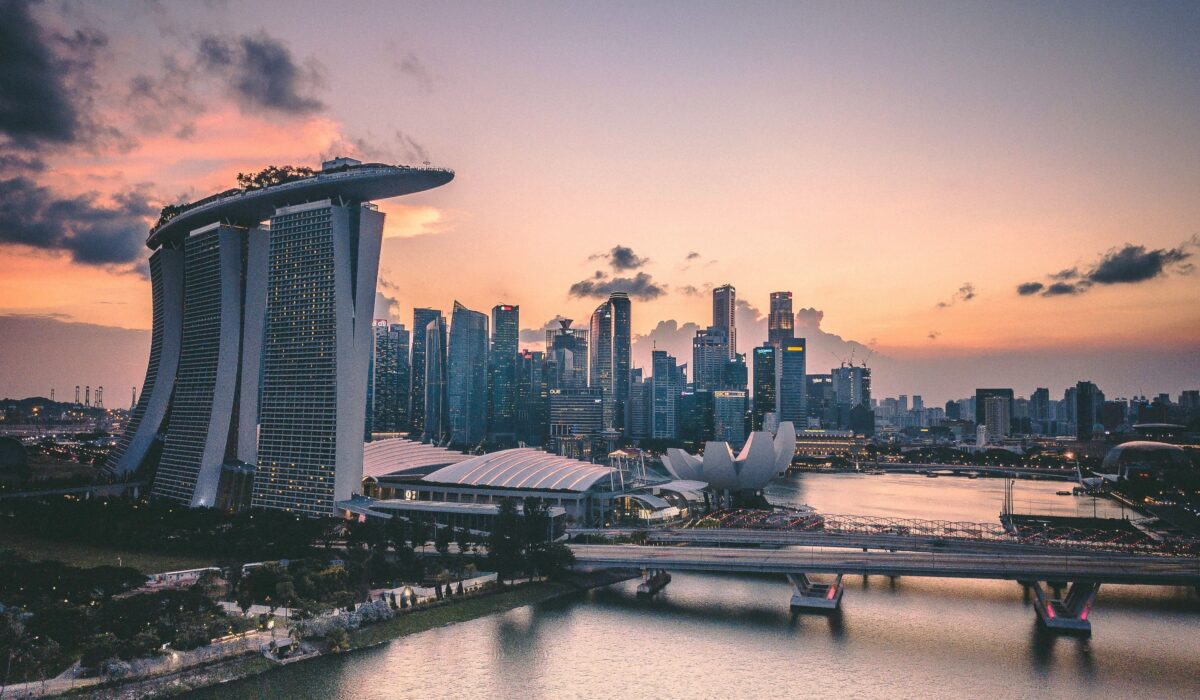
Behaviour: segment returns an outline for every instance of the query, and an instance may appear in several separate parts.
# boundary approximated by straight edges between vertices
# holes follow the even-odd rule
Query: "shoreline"
[[[269,659],[256,652],[159,677],[101,684],[62,693],[59,697],[86,698],[126,698],[130,699],[172,697],[254,677],[297,663],[333,656],[339,656],[377,647],[398,639],[433,629],[480,618],[622,582],[636,577],[638,572],[626,570],[575,573],[562,582],[545,581],[521,584],[490,593],[401,615],[353,630],[349,636],[349,648],[341,652],[319,651],[299,658],[279,660]]]

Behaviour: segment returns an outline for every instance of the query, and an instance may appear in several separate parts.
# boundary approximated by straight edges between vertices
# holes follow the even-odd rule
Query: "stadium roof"
[[[472,457],[464,461],[440,469],[422,478],[422,481],[442,484],[516,489],[555,490],[582,492],[605,480],[610,480],[616,469],[551,454],[532,448],[518,448]]]
[[[393,438],[371,442],[364,444],[363,471],[363,478],[377,478],[385,476],[417,475],[470,459],[472,456],[434,445],[422,443],[402,438]]]

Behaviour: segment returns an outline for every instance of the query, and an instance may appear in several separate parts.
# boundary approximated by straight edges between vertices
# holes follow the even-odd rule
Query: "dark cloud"
[[[1123,248],[1110,250],[1087,276],[1090,281],[1100,284],[1134,283],[1149,280],[1164,274],[1168,266],[1184,261],[1192,255],[1181,247],[1177,248],[1147,250],[1145,246],[1126,244]]]
[[[1043,296],[1080,295],[1096,285],[1134,284],[1165,276],[1172,271],[1182,274],[1190,274],[1195,267],[1187,260],[1194,255],[1187,249],[1200,246],[1200,238],[1194,237],[1174,248],[1147,249],[1144,245],[1127,244],[1119,248],[1114,248],[1103,254],[1098,262],[1084,273],[1077,266],[1046,275],[1050,283],[1030,282],[1018,285],[1017,292],[1024,297],[1039,294]]]
[[[932,340],[936,340],[942,334],[938,331],[931,331],[927,334],[927,338],[932,341]]]
[[[44,161],[36,157],[27,157],[11,153],[0,154],[0,171],[39,172],[44,171],[47,167]]]
[[[618,272],[637,269],[649,262],[648,258],[637,256],[630,247],[622,246],[618,244],[608,251],[591,255],[587,260],[607,260],[612,268]]]
[[[107,36],[95,30],[81,29],[69,35],[49,34],[38,25],[30,11],[31,3],[21,0],[0,0],[0,133],[7,137],[11,145],[32,149],[44,143],[71,143],[83,139],[87,124],[85,115],[90,90],[95,87],[90,75],[98,52],[107,44]]]
[[[0,244],[17,244],[41,249],[67,252],[75,262],[93,265],[123,265],[142,262],[145,256],[143,243],[148,227],[147,219],[157,212],[143,187],[116,195],[112,206],[100,205],[95,194],[70,197],[59,197],[25,177],[14,177],[0,182]]]
[[[308,95],[311,90],[321,85],[320,72],[314,65],[302,67],[295,62],[289,49],[281,42],[265,34],[254,36],[245,35],[232,42],[216,36],[203,36],[198,47],[198,60],[201,67],[222,75],[226,80],[230,90],[244,107],[253,110],[259,109],[292,114],[306,114],[322,110],[325,106],[322,102]]]
[[[1042,296],[1076,295],[1085,291],[1091,284],[1081,283],[1057,282],[1049,285],[1042,292]]]
[[[942,301],[937,304],[937,308],[947,308],[954,305],[958,301],[966,302],[971,300],[976,297],[976,289],[972,283],[968,282],[962,285],[955,294],[951,297],[950,301]]]
[[[195,132],[195,118],[206,110],[204,101],[198,98],[193,86],[191,71],[174,56],[163,57],[159,71],[138,73],[131,78],[128,85],[127,102],[139,133],[149,135],[170,132],[178,138],[190,138]]]
[[[690,251],[684,260],[691,261],[695,260],[701,257],[699,253],[694,251]]]
[[[631,278],[625,277],[617,277],[609,278],[598,270],[592,277],[571,285],[568,294],[573,297],[584,298],[590,297],[597,298],[607,298],[612,292],[625,292],[632,298],[645,301],[657,298],[666,293],[666,286],[653,281],[649,275],[641,271]]]

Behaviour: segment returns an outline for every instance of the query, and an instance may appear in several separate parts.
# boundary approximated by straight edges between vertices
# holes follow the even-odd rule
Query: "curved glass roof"
[[[422,481],[444,484],[518,489],[561,490],[579,492],[586,491],[599,483],[608,481],[616,469],[547,453],[533,448],[518,448],[472,457],[466,460],[440,469],[422,478]]]

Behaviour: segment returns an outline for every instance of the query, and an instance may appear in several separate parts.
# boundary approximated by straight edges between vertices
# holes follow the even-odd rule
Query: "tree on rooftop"
[[[308,167],[280,166],[271,165],[255,173],[239,173],[237,179],[238,185],[247,190],[254,190],[312,177],[315,173],[314,169]]]

